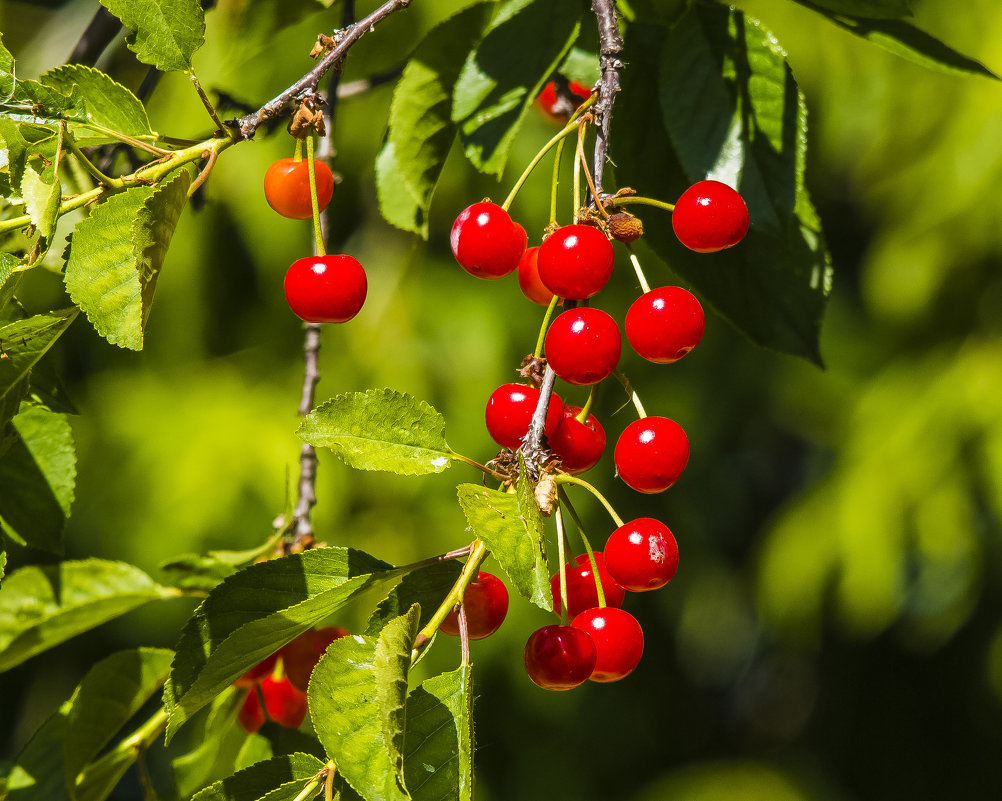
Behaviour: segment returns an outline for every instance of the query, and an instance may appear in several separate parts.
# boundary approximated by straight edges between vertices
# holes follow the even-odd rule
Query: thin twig
[[[280,114],[286,105],[302,93],[316,91],[322,77],[333,68],[339,68],[341,61],[351,46],[393,12],[408,6],[411,0],[389,0],[362,20],[345,27],[334,34],[336,44],[324,55],[315,68],[294,84],[254,112],[228,123],[239,131],[241,137],[245,139],[252,138],[258,127],[268,120]]]

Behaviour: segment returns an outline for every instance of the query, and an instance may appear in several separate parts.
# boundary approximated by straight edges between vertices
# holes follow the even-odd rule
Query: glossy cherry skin
[[[544,341],[545,354],[548,364],[559,377],[570,384],[582,386],[598,383],[610,375],[618,363],[621,353],[621,335],[618,325],[610,315],[599,309],[587,307],[579,307],[562,312],[550,325]]]
[[[502,580],[489,572],[480,571],[476,580],[469,584],[464,592],[463,603],[466,613],[468,635],[470,639],[483,639],[496,631],[504,621],[508,609],[509,599],[506,587]],[[447,634],[459,636],[458,611],[452,610],[440,624],[440,629]]]
[[[598,607],[599,603],[591,564],[587,554],[582,554],[577,557],[575,565],[566,565],[568,616],[572,619],[585,610]],[[606,568],[602,551],[595,551],[594,555],[607,606],[618,608],[622,606],[625,596],[625,590],[611,576]],[[559,572],[551,578],[552,599],[555,613],[559,615],[562,607],[560,596]]]
[[[517,276],[520,287],[524,295],[534,303],[543,306],[548,306],[554,295],[542,282],[539,277],[538,264],[538,258],[539,246],[527,248],[519,263]]]
[[[461,212],[455,221],[451,231],[451,247],[457,262],[470,274],[483,279],[497,279],[509,274],[517,268],[527,245],[527,238],[524,228],[513,222],[505,210],[496,204],[486,201],[473,204]]]
[[[308,166],[308,161],[304,159],[283,158],[273,163],[266,172],[264,180],[264,189],[266,200],[275,211],[288,218],[300,220],[312,218],[312,210]],[[331,170],[324,161],[314,161],[318,205],[320,210],[326,209],[332,197],[334,184]]]
[[[579,223],[562,227],[549,236],[541,245],[538,258],[539,274],[544,285],[561,298],[581,300],[592,297],[605,286],[612,274],[614,262],[614,251],[608,238],[596,228]]]
[[[565,404],[563,412],[563,420],[551,436],[547,436],[550,449],[561,459],[561,469],[573,475],[582,473],[592,468],[600,459],[606,446],[606,434],[598,419],[590,413],[585,422],[578,421],[577,416],[581,411],[580,407]]]
[[[558,106],[558,96],[555,81],[550,81],[543,88],[535,101],[538,109],[542,112],[545,117],[553,121],[563,123],[569,119],[570,114],[556,110]],[[590,97],[591,89],[575,81],[570,81],[568,87],[573,97],[572,102],[575,109]]]
[[[517,384],[505,384],[493,392],[488,401],[485,412],[486,427],[494,440],[501,446],[516,450],[526,434],[539,398],[539,390],[533,387]],[[544,427],[544,432],[548,438],[561,423],[563,416],[563,404],[558,394],[554,393],[550,395]]]
[[[673,230],[681,243],[691,250],[702,253],[713,252],[732,247],[743,239],[749,229],[749,216],[747,206],[739,193],[729,186],[718,181],[706,180],[689,187],[678,200],[672,213]]]
[[[234,685],[238,687],[252,687],[273,671],[279,655],[278,651],[245,672],[242,676],[235,681]]]
[[[524,665],[529,678],[541,688],[556,691],[568,690],[581,684],[591,676],[596,660],[596,647],[590,636],[583,629],[560,625],[549,625],[535,631],[528,639],[524,653]]]
[[[287,301],[293,312],[304,321],[316,323],[343,323],[353,318],[363,306],[367,292],[367,281],[365,272],[361,264],[351,256],[340,254],[300,258],[290,266],[285,277],[284,287]]]
[[[683,430],[675,421],[662,417],[650,416],[633,422],[621,433],[614,450],[614,460],[619,477],[630,487],[643,493],[657,493],[665,490],[675,483],[685,468],[689,457],[689,442]]]
[[[639,355],[652,362],[664,364],[676,362],[692,350],[700,341],[704,333],[705,321],[703,310],[698,300],[691,293],[679,287],[660,287],[647,292],[635,301],[628,310],[625,320],[625,333],[630,344]]]
[[[611,577],[628,591],[639,592],[653,590],[664,586],[671,580],[677,571],[679,555],[676,539],[666,525],[654,518],[638,518],[619,527],[610,535],[605,546],[605,564]]]
[[[286,676],[294,687],[302,692],[306,692],[310,675],[329,645],[337,639],[350,634],[346,629],[336,626],[308,630],[284,646],[280,651]]]
[[[618,608],[605,607],[588,609],[575,617],[571,626],[586,631],[594,643],[596,651],[596,664],[589,678],[596,682],[612,682],[622,679],[634,670],[642,657],[644,642],[643,632],[637,620],[627,612]]]

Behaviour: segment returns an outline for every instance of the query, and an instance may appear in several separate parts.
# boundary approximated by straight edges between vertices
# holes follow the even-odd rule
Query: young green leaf
[[[66,94],[76,87],[85,110],[84,121],[118,133],[137,138],[153,136],[146,110],[141,102],[131,91],[100,70],[83,65],[69,64],[45,72],[39,77],[39,82]],[[96,136],[103,141],[108,136],[75,126],[73,130],[78,143],[86,143],[89,138]]]
[[[74,497],[76,474],[76,456],[72,433],[66,418],[43,407],[29,405],[13,418],[11,423],[18,437],[8,443],[0,462],[0,527],[9,537],[22,544],[59,554],[63,552],[62,532]]]
[[[71,308],[65,310],[36,315],[4,325],[0,323],[0,400],[25,378],[37,361],[41,358],[75,318],[78,310]],[[0,257],[0,278],[2,278],[4,267],[10,263]],[[15,275],[16,265],[11,267],[8,276]]]
[[[117,652],[95,664],[87,673],[81,682],[68,715],[63,744],[64,769],[67,783],[72,786],[81,770],[96,757],[112,738],[162,686],[168,675],[173,654],[169,649],[139,648]],[[134,762],[136,755],[134,748],[126,751]]]
[[[204,44],[205,21],[201,4],[195,0],[100,0],[105,7],[133,32],[127,41],[129,47],[143,63],[149,64],[163,71],[186,71],[191,69],[191,57]]]
[[[509,493],[486,488],[473,484],[460,484],[458,488],[459,502],[475,536],[484,541],[506,574],[512,587],[522,595],[546,611],[552,610],[551,590],[545,547],[542,519],[534,497],[530,481],[521,470],[516,493]]]
[[[414,801],[437,801],[441,799],[455,799],[459,801],[472,801],[472,755],[473,751],[471,666],[465,665],[453,671],[427,679],[408,696],[405,765],[407,786]]]
[[[460,133],[467,158],[481,172],[500,176],[525,114],[549,77],[566,55],[577,38],[580,27],[583,8],[579,0],[510,0],[501,7],[482,41],[469,55],[455,86],[451,119],[460,124]]]
[[[171,179],[156,187],[135,187],[112,197],[75,227],[65,274],[66,287],[72,299],[84,312],[97,331],[111,343],[135,350],[142,350],[145,324],[148,318],[159,273],[178,219],[185,203],[190,177],[183,169]]]
[[[229,577],[213,589],[186,624],[177,645],[172,675],[165,688],[165,703],[170,714],[168,740],[194,714],[251,667],[364,592],[371,590],[385,590],[405,572],[356,550],[340,548],[324,548],[252,565]]]
[[[406,576],[375,609],[369,618],[366,628],[366,635],[376,636],[390,620],[406,613],[416,603],[420,609],[418,628],[423,628],[444,600],[461,573],[461,565],[455,560],[445,560],[414,571]]]
[[[359,469],[388,471],[404,475],[417,475],[441,472],[451,466],[453,455],[445,440],[445,422],[441,414],[428,404],[409,395],[388,389],[381,389],[336,396],[317,407],[304,419],[297,432],[298,436],[310,445],[330,448],[348,465]]]
[[[464,10],[433,28],[416,48],[395,87],[390,110],[388,139],[377,162],[377,180],[381,209],[387,220],[401,228],[417,233],[427,240],[428,233],[427,215],[433,193],[456,132],[457,127],[451,118],[452,92],[471,43],[477,41],[493,7],[491,3],[480,3]]]
[[[308,688],[308,703],[317,736],[347,782],[364,798],[378,798],[393,801],[409,798],[404,782],[403,764],[404,712],[411,652],[418,629],[418,610],[416,605],[406,614],[389,622],[377,637],[352,636],[336,640],[321,659],[314,671]]]
[[[14,60],[12,55],[2,43],[2,34],[0,34],[0,101],[6,101],[13,93],[15,84],[14,67]]]
[[[21,196],[25,202],[25,208],[42,239],[46,241],[46,246],[51,241],[54,231],[61,201],[61,186],[59,180],[47,181],[28,164],[24,172],[21,185]]]
[[[278,531],[259,546],[242,551],[211,550],[207,555],[189,554],[181,555],[161,564],[160,569],[169,575],[174,576],[170,583],[185,589],[199,589],[207,591],[219,584],[223,579],[237,572],[240,567],[251,563],[274,552],[282,533]]]
[[[296,753],[277,757],[255,764],[213,784],[195,795],[191,801],[278,801],[290,801],[301,796],[303,789],[324,768],[324,763],[309,754]]]
[[[89,559],[42,566],[22,567],[6,576],[0,590],[0,671],[9,670],[32,656],[153,600],[177,596],[177,592],[157,585],[150,577],[132,565],[96,559]]]

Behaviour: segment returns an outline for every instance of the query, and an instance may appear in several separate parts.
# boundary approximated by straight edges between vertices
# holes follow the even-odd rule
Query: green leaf
[[[175,576],[170,583],[182,588],[210,590],[227,577],[234,574],[241,567],[273,553],[282,533],[278,531],[261,545],[244,551],[209,551],[208,555],[187,554],[180,556],[159,565],[162,571]]]
[[[120,133],[135,137],[149,137],[153,135],[145,108],[139,99],[128,89],[100,70],[87,66],[72,64],[62,66],[45,72],[38,81],[43,84],[65,93],[76,87],[85,111],[83,121]],[[79,142],[85,141],[91,134],[85,130],[74,129],[74,134]]]
[[[467,158],[481,172],[500,176],[524,116],[546,81],[574,44],[580,28],[583,6],[578,0],[509,0],[499,11],[482,41],[469,55],[454,89],[452,120],[460,123],[460,133]]]
[[[815,10],[822,10],[844,16],[879,19],[891,19],[912,16],[910,0],[794,0],[799,3]]]
[[[275,801],[295,799],[310,781],[324,766],[323,762],[308,754],[297,753],[276,757],[250,766],[226,778],[216,782],[195,795],[191,801]]]
[[[22,134],[19,125],[13,120],[0,116],[0,196],[10,198],[19,196],[24,171],[29,152],[29,143]],[[8,258],[12,257],[12,253],[3,255]]]
[[[80,775],[73,791],[74,801],[103,801],[108,798],[128,770],[136,761],[137,752],[133,749],[127,749],[123,751],[112,750],[99,759],[87,765]]]
[[[446,560],[425,567],[408,574],[375,609],[369,619],[366,628],[366,635],[376,636],[390,620],[404,614],[416,603],[420,608],[419,629],[424,627],[444,600],[460,575],[462,567],[456,560]]]
[[[999,76],[976,60],[965,56],[931,35],[902,20],[873,20],[839,16],[815,8],[836,25],[896,55],[928,68],[950,73],[981,76],[999,80]]]
[[[377,389],[336,396],[320,405],[305,418],[296,434],[312,446],[329,448],[348,465],[359,469],[388,471],[404,475],[417,475],[441,472],[451,466],[453,455],[445,440],[445,422],[441,414],[428,404],[409,395],[388,389]]]
[[[0,672],[16,666],[32,656],[153,600],[176,596],[176,592],[159,586],[143,572],[129,564],[95,559],[63,562],[55,565],[23,567],[6,576],[0,590]]]
[[[173,652],[167,649],[151,648],[138,648],[118,652],[100,661],[89,670],[81,682],[68,716],[63,745],[64,769],[67,782],[75,785],[79,773],[159,689],[169,674]],[[129,748],[130,762],[135,760],[136,751]]]
[[[204,42],[205,23],[203,10],[198,0],[100,0],[105,7],[134,33],[127,41],[129,47],[143,63],[149,64],[163,71],[186,71],[191,69],[191,59],[194,53]]]
[[[414,801],[438,801],[446,798],[461,801],[472,801],[473,772],[472,767],[473,738],[472,723],[472,695],[471,666],[465,665],[455,670],[426,680],[408,696],[405,766],[407,786]]]
[[[491,3],[481,3],[464,10],[432,29],[414,51],[395,87],[390,110],[388,139],[377,162],[377,183],[381,209],[387,220],[401,228],[428,237],[427,215],[433,193],[457,130],[451,118],[452,91],[472,42],[477,40],[493,7]]]
[[[45,181],[30,165],[25,168],[21,186],[21,195],[25,202],[26,210],[40,235],[47,243],[51,241],[58,215],[61,199],[61,185],[57,178],[51,183]]]
[[[211,591],[186,624],[178,642],[172,675],[165,688],[165,704],[170,714],[167,736],[171,739],[180,726],[248,669],[364,592],[387,588],[389,582],[396,582],[403,572],[360,551],[340,548],[323,548],[252,565],[229,577]]]
[[[1,582],[5,574],[7,558],[6,552],[0,549],[0,580]]]
[[[0,314],[13,297],[20,283],[21,278],[25,272],[32,269],[32,265],[27,264],[25,260],[11,253],[2,252],[0,256]],[[0,375],[4,369],[0,365]]]
[[[0,34],[0,99],[5,100],[13,94],[15,84],[14,67],[14,60],[12,55],[2,43],[2,34]]]
[[[377,638],[358,636],[340,638],[331,645],[314,670],[308,689],[308,702],[317,736],[347,782],[364,798],[378,798],[390,801],[409,798],[404,782],[403,768],[404,714],[408,675],[412,647],[418,631],[418,608],[414,606],[408,613],[388,623]]]
[[[0,325],[0,400],[27,376],[32,368],[66,329],[76,316],[77,310],[71,308],[65,310],[36,315],[29,318],[12,322],[6,325]]]
[[[0,526],[7,535],[19,543],[59,554],[63,552],[62,531],[69,516],[74,495],[76,474],[76,457],[72,432],[65,417],[42,407],[28,406],[12,419],[12,424],[18,435],[7,447],[0,460]]]
[[[66,719],[73,699],[63,704],[58,711],[48,718],[35,733],[18,755],[16,764],[7,778],[7,791],[3,801],[70,801],[69,789],[64,778],[61,743],[66,729]]]
[[[679,245],[666,218],[646,213],[644,244],[690,284],[728,320],[757,343],[819,362],[818,336],[831,281],[831,267],[818,220],[802,180],[805,151],[805,106],[782,54],[770,35],[742,13],[717,6],[699,7],[669,33],[657,27],[631,26],[626,45],[632,56],[623,76],[623,90],[617,103],[617,134],[611,146],[619,184],[633,186],[643,195],[681,194],[685,187],[709,176],[738,187],[748,204],[752,227],[744,241],[720,253],[697,254]],[[660,103],[680,161],[666,146],[666,129],[650,110]],[[658,74],[660,87],[651,79]]]
[[[459,501],[474,535],[485,543],[499,563],[514,589],[544,610],[552,610],[550,576],[548,571],[542,519],[534,497],[532,483],[526,476],[520,460],[520,472],[516,493],[503,492],[471,484],[460,484],[458,488]]]
[[[238,711],[247,693],[233,688],[216,697],[203,715],[198,716],[191,739],[194,746],[192,750],[173,759],[171,765],[177,793],[180,798],[189,798],[218,777],[229,775],[248,763],[237,764],[242,752],[250,739],[238,720]]]
[[[9,425],[14,416],[18,414],[21,402],[28,394],[30,383],[30,376],[26,375],[23,379],[12,387],[7,393],[0,397],[0,461],[9,447],[20,439],[16,429]]]
[[[190,176],[182,169],[172,179],[156,187],[135,187],[112,197],[76,226],[72,238],[65,276],[66,287],[72,299],[84,312],[97,331],[111,343],[135,350],[142,350],[145,325],[149,315],[158,276],[178,219],[186,201]]]

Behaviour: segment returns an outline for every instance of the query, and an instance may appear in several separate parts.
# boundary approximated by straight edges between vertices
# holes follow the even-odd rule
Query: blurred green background
[[[627,607],[644,625],[647,651],[637,672],[620,683],[552,695],[532,686],[520,665],[526,636],[550,618],[520,601],[499,633],[475,645],[478,798],[778,801],[1002,798],[1002,191],[1002,84],[924,70],[855,39],[790,0],[748,0],[737,4],[771,28],[784,47],[810,107],[809,185],[824,222],[837,273],[821,344],[827,370],[757,348],[710,311],[704,343],[678,365],[657,368],[626,350],[622,364],[650,411],[679,420],[692,442],[692,459],[682,479],[663,496],[639,496],[616,482],[609,456],[589,475],[625,517],[658,516],[676,532],[682,555],[679,573],[667,590],[628,598]],[[296,409],[301,385],[301,328],[286,307],[281,287],[286,266],[310,249],[310,227],[275,216],[259,189],[266,165],[293,150],[282,128],[226,152],[209,182],[202,207],[184,215],[160,280],[144,353],[118,351],[77,320],[56,352],[80,415],[71,420],[80,455],[76,499],[66,536],[69,556],[124,559],[150,570],[177,553],[252,547],[268,536],[297,469]],[[535,115],[527,121],[501,186],[474,174],[454,151],[436,195],[427,245],[387,226],[376,209],[371,162],[381,146],[391,87],[342,102],[333,136],[341,182],[332,205],[334,247],[359,257],[370,275],[369,301],[354,322],[325,332],[318,397],[383,385],[412,393],[445,413],[450,446],[483,462],[494,454],[481,418],[486,398],[534,345],[542,311],[524,299],[514,278],[491,283],[472,280],[450,258],[447,235],[457,211],[488,194],[498,201],[552,129]],[[453,485],[478,478],[461,467],[422,479],[353,472],[321,453],[316,522],[320,538],[403,564],[468,542]],[[305,0],[221,0],[208,17],[207,44],[194,59],[202,84],[257,107],[303,73],[315,34],[336,27],[340,12]],[[129,615],[0,677],[0,758],[10,758],[101,654],[137,644],[171,646],[193,602],[176,601]],[[24,77],[63,61],[96,8],[95,2],[8,3],[0,4],[0,27]],[[916,24],[1002,74],[1002,13],[996,0],[916,2]],[[393,67],[424,31],[464,1],[415,2],[351,51],[346,81]],[[210,128],[184,76],[167,76],[150,100],[153,127],[175,136],[203,136]],[[516,201],[513,212],[536,242],[547,219],[548,168]],[[621,321],[638,289],[625,259],[600,304]],[[61,305],[59,275],[34,271],[23,298],[33,311]],[[607,387],[597,405],[611,439],[632,419],[617,388]],[[108,51],[99,65],[135,89],[143,74],[121,46]],[[611,527],[599,506],[575,495],[594,539],[602,542]],[[422,675],[456,664],[459,644],[449,640],[421,665]],[[678,280],[647,257],[651,284]],[[582,403],[586,393],[564,385],[562,397]],[[358,625],[369,611],[359,607],[342,622]],[[37,555],[12,552],[10,569]]]

